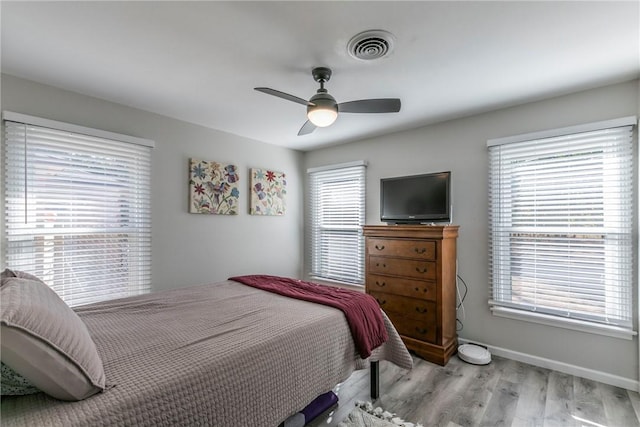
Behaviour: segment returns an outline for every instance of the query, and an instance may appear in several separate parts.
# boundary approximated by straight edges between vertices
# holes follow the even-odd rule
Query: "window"
[[[149,292],[151,279],[150,177],[152,141],[90,129],[5,111],[5,144],[3,192],[5,204],[3,230],[4,264],[10,268],[29,272],[41,278],[70,306],[74,306]]]
[[[361,231],[365,221],[365,175],[366,165],[363,161],[324,168],[309,169],[309,189],[310,235],[307,240],[309,245],[307,251],[310,255],[310,275],[314,277],[356,284],[364,284],[364,239]]]
[[[632,232],[634,185],[633,179],[634,157],[632,130],[635,117],[537,134],[489,141],[489,223],[491,299],[490,304],[495,314],[521,318],[583,330],[630,338],[632,333]]]

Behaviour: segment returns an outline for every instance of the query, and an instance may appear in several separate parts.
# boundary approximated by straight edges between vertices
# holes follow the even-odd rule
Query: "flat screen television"
[[[381,214],[381,221],[392,224],[401,224],[443,222],[451,222],[450,186],[451,171],[436,173],[381,179],[380,206]]]

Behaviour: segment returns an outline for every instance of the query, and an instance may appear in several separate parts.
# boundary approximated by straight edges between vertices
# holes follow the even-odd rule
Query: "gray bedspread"
[[[348,378],[353,370],[367,367],[369,362],[358,358],[344,315],[337,309],[276,295],[231,281],[189,287],[85,306],[76,310],[87,326],[102,357],[109,389],[80,402],[60,402],[43,394],[2,399],[1,416],[2,426],[229,426],[274,427],[322,393]],[[412,360],[398,334],[385,316],[390,340],[373,352],[370,360],[388,360],[404,368],[411,369]]]

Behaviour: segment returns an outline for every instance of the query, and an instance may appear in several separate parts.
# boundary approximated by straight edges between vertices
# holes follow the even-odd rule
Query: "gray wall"
[[[302,192],[304,175],[301,171],[302,152],[282,148],[116,104],[2,74],[1,87],[2,109],[80,125],[154,140],[156,145],[152,155],[152,277],[155,290],[222,280],[232,275],[260,273],[300,277],[303,251],[303,197]],[[240,214],[233,216],[188,214],[188,161],[190,157],[233,163],[238,166],[241,180]],[[283,217],[249,216],[249,177],[248,168],[263,167],[287,173],[287,211]]]
[[[458,243],[459,274],[470,287],[464,305],[467,316],[460,337],[509,350],[626,378],[636,382],[638,378],[638,340],[622,340],[493,316],[488,307],[487,211],[488,207],[487,189],[488,173],[486,140],[495,138],[638,114],[640,111],[638,81],[633,81],[447,122],[407,131],[310,152],[305,155],[305,168],[356,160],[366,160],[369,164],[367,171],[367,224],[379,224],[379,178],[452,170],[453,222],[461,227]]]

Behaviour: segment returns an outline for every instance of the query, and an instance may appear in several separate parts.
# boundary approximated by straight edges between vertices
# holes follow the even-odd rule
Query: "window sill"
[[[365,292],[365,288],[364,285],[359,285],[351,283],[343,282],[324,278],[316,276],[310,276],[310,280],[316,283],[334,287],[339,287],[361,292]]]
[[[602,335],[622,339],[631,340],[637,335],[636,331],[615,326],[602,325],[574,319],[561,319],[554,316],[497,306],[490,307],[493,315],[506,318],[525,321],[561,328]]]

